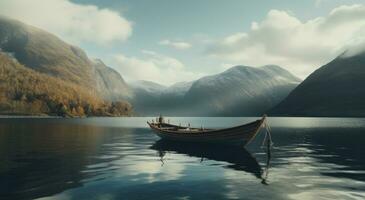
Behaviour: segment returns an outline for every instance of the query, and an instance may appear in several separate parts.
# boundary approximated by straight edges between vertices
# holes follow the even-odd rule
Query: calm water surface
[[[269,118],[275,147],[271,150],[271,160],[267,159],[266,149],[261,147],[264,134],[260,134],[246,149],[239,147],[185,144],[179,144],[162,141],[147,128],[145,123],[148,118],[98,118],[76,119],[30,119],[2,118],[0,122],[0,199],[59,199],[63,200],[96,199],[102,200],[123,199],[131,200],[138,199],[281,199],[365,199],[365,119],[291,118]],[[172,122],[208,127],[227,127],[251,121],[256,118],[171,118]]]

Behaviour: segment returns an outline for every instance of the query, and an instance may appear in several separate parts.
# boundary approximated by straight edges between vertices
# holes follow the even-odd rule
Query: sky
[[[36,26],[54,34],[71,44],[79,46],[85,50],[89,57],[102,59],[107,65],[117,70],[127,81],[148,80],[167,85],[183,81],[191,81],[203,76],[219,73],[235,65],[243,65],[257,67],[269,64],[276,64],[286,69],[295,75],[303,79],[319,67],[327,63],[345,51],[349,56],[365,48],[365,0],[251,0],[131,0],[20,0],[0,0],[0,14],[23,21],[28,24]]]

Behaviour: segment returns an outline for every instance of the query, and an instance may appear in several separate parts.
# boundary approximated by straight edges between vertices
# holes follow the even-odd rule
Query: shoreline
[[[56,116],[40,115],[0,115],[0,119],[3,118],[62,118],[64,117]]]

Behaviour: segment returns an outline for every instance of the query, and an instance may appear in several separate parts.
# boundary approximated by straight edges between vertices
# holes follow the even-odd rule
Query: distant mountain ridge
[[[90,60],[82,49],[68,44],[52,34],[32,26],[27,25],[21,22],[4,17],[0,17],[0,51],[3,62],[9,65],[16,65],[18,70],[23,71],[23,75],[30,73],[41,83],[48,76],[58,83],[63,83],[87,92],[81,92],[79,97],[73,95],[67,96],[57,96],[53,103],[62,104],[65,112],[61,113],[70,115],[76,106],[71,106],[74,104],[85,104],[78,106],[94,105],[89,114],[108,115],[112,113],[126,113],[130,112],[131,106],[124,99],[131,95],[131,91],[119,73],[105,65],[101,60]],[[60,113],[54,107],[50,108],[46,101],[51,100],[43,97],[50,95],[50,91],[44,92],[37,90],[37,94],[30,88],[23,84],[19,84],[19,88],[7,88],[9,93],[3,98],[4,104],[8,103],[12,104],[11,109],[6,111],[0,109],[0,113],[15,113],[20,112],[27,115],[26,109],[17,110],[15,104],[20,100],[15,98],[17,92],[23,92],[25,96],[42,96],[41,101],[44,107],[48,107],[47,112],[39,111],[40,114],[55,114]],[[4,68],[2,76],[6,73],[15,75],[8,66],[1,65]],[[115,103],[112,107],[111,101],[119,101],[118,105],[120,112],[115,110]],[[13,77],[20,81],[27,81],[32,82],[26,77]],[[57,87],[60,94],[68,94],[62,87]],[[72,115],[81,116],[85,113],[74,111]],[[4,77],[5,85],[12,81],[8,78]],[[20,103],[25,106],[32,103],[27,101]],[[88,102],[95,99],[92,104],[85,101],[86,98]],[[89,97],[81,94],[93,94]],[[37,85],[41,88],[46,86]],[[100,103],[94,104],[96,102]]]
[[[135,97],[131,101],[135,107],[137,113],[144,115],[154,115],[161,113],[165,115],[180,116],[258,116],[264,114],[266,110],[270,109],[286,97],[287,94],[299,84],[300,80],[279,66],[271,65],[262,67],[236,66],[231,68],[219,74],[203,77],[195,81],[184,83],[178,83],[168,88],[158,87],[159,93],[150,93],[145,90],[138,90],[134,89]],[[150,86],[145,81],[145,88]]]
[[[286,116],[316,116],[320,117],[324,116],[329,117],[365,117],[365,51],[359,54],[351,56],[347,56],[346,53],[339,56],[327,64],[321,67],[314,72],[306,79],[285,99],[269,113],[273,115]]]

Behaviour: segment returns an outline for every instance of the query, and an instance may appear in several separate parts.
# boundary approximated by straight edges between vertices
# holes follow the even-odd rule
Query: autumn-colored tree
[[[100,116],[123,115],[129,115],[131,109],[129,103],[110,103],[100,98],[96,93],[76,84],[69,82],[37,72],[20,64],[0,51],[0,114],[26,114],[39,115],[44,114],[48,115],[69,116],[89,116],[96,115]]]

